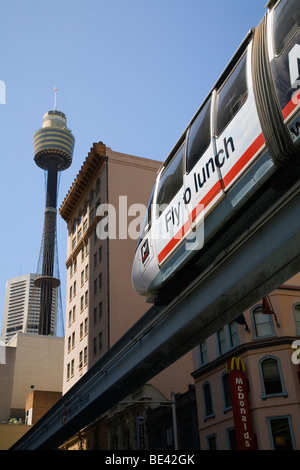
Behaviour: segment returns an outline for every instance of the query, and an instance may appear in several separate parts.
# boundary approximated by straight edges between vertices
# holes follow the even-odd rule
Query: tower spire
[[[57,94],[58,88],[56,85],[54,88],[55,97],[54,98],[54,110],[58,109],[57,108]]]

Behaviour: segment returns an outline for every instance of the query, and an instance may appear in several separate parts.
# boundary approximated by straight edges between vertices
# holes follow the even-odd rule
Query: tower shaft
[[[39,334],[48,335],[51,333],[51,321],[53,293],[53,282],[55,249],[56,227],[56,222],[57,212],[56,208],[57,204],[57,165],[54,160],[49,166],[47,172],[46,205],[44,217],[44,229],[43,250],[42,273],[42,277],[40,285],[41,291],[40,315],[39,326]]]

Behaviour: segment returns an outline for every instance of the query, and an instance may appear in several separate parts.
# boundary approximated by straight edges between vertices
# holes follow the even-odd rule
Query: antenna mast
[[[54,103],[54,110],[58,109],[57,108],[57,95],[58,87],[55,87],[54,90],[55,94]]]

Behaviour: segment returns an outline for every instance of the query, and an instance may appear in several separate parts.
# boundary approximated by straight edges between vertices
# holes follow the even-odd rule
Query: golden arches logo
[[[226,366],[226,371],[227,373],[233,370],[241,371],[245,372],[246,369],[244,363],[242,359],[237,357],[233,357],[233,358],[228,360]]]

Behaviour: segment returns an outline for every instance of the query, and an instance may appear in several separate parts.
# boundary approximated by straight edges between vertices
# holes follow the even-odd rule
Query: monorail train
[[[267,12],[257,28],[250,31],[163,164],[158,174],[150,199],[145,220],[135,254],[132,272],[133,287],[140,294],[145,296],[148,302],[166,303],[200,273],[212,265],[218,256],[223,256],[228,246],[259,217],[263,215],[278,196],[299,179],[300,129],[300,0],[270,0],[267,5]]]

